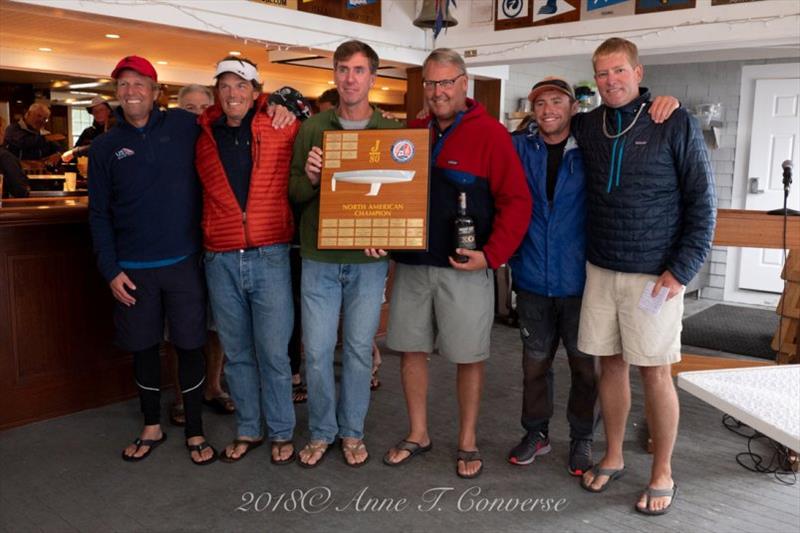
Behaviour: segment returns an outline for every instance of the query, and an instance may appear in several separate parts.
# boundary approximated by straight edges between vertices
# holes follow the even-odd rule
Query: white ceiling
[[[270,62],[271,55],[284,60],[287,52],[269,52],[264,46],[248,43],[229,36],[96,15],[84,15],[78,12],[0,0],[0,68],[21,71],[27,70],[92,77],[107,77],[110,73],[105,66],[114,64],[122,57],[133,54],[145,57],[152,61],[159,72],[159,81],[176,84],[195,82],[210,83],[214,64],[234,49],[257,63],[267,91],[290,84],[311,98],[330,88],[331,70]],[[406,64],[382,62],[381,66],[391,77],[379,77],[370,100],[382,103],[402,104],[406,86],[405,79],[396,79],[403,74]],[[304,55],[330,57],[330,52],[310,50]],[[120,39],[105,38],[106,33],[120,34]],[[51,52],[38,51],[40,47],[51,48]],[[76,72],[76,59],[82,60]],[[156,61],[166,61],[168,65],[159,65]]]

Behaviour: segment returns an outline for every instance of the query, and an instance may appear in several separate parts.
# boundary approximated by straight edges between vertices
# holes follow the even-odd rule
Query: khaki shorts
[[[578,344],[579,350],[595,356],[608,356],[622,353],[624,361],[637,366],[657,366],[675,363],[681,361],[681,339],[684,289],[677,295],[666,301],[658,314],[653,315],[640,309],[638,305],[646,283],[658,279],[656,275],[615,272],[598,267],[587,262],[587,277],[581,311]]]
[[[396,351],[431,353],[436,346],[440,354],[452,362],[460,364],[476,363],[488,359],[490,351],[490,335],[494,317],[494,292],[493,275],[491,270],[464,272],[449,268],[420,265],[397,264],[394,274],[387,338],[387,346]]]

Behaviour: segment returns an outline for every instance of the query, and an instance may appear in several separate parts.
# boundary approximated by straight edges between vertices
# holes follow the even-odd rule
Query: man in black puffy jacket
[[[680,361],[680,337],[684,286],[696,275],[709,253],[717,213],[714,183],[707,150],[696,122],[683,108],[674,112],[666,122],[657,126],[646,111],[650,105],[650,92],[638,86],[644,76],[635,44],[615,37],[602,43],[593,56],[595,79],[604,104],[572,126],[584,155],[587,178],[587,279],[582,306],[578,349],[600,357],[602,372],[599,387],[608,451],[598,464],[583,476],[582,486],[593,493],[605,490],[608,484],[622,475],[624,464],[622,449],[626,422],[630,406],[629,365],[638,366],[644,386],[646,415],[654,446],[653,462],[649,484],[634,508],[644,514],[663,514],[669,510],[678,491],[671,474],[671,457],[678,428],[679,404],[671,376],[671,364]]]

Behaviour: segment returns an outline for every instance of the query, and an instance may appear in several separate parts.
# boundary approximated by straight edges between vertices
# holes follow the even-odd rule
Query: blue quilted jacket
[[[654,124],[648,113],[650,94],[642,88],[640,96],[622,108],[614,109],[601,106],[590,113],[577,116],[571,128],[582,150],[586,169],[588,217],[587,234],[587,259],[593,264],[613,271],[659,275],[668,269],[682,284],[688,284],[701,268],[710,250],[716,219],[716,199],[714,182],[707,149],[696,121],[683,108],[677,109],[666,122],[660,125]],[[624,131],[633,123],[638,112],[638,117],[630,130],[615,139],[611,139],[602,131],[605,114],[606,134],[613,136]]]

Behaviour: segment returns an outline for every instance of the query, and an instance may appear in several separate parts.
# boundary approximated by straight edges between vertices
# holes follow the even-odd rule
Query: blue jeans
[[[373,340],[379,324],[384,285],[388,269],[388,261],[359,264],[326,263],[302,259],[301,296],[302,320],[308,390],[309,427],[312,440],[330,443],[337,437],[363,438],[364,421],[369,407]],[[337,403],[333,364],[340,312],[343,318],[342,325],[343,346],[342,359],[343,365],[339,398]]]
[[[219,336],[226,356],[225,375],[236,410],[239,437],[259,438],[263,435],[261,417],[265,416],[269,440],[292,440],[295,423],[288,345],[293,325],[293,310],[288,245],[282,244],[221,253],[205,252],[205,269],[211,305]]]

